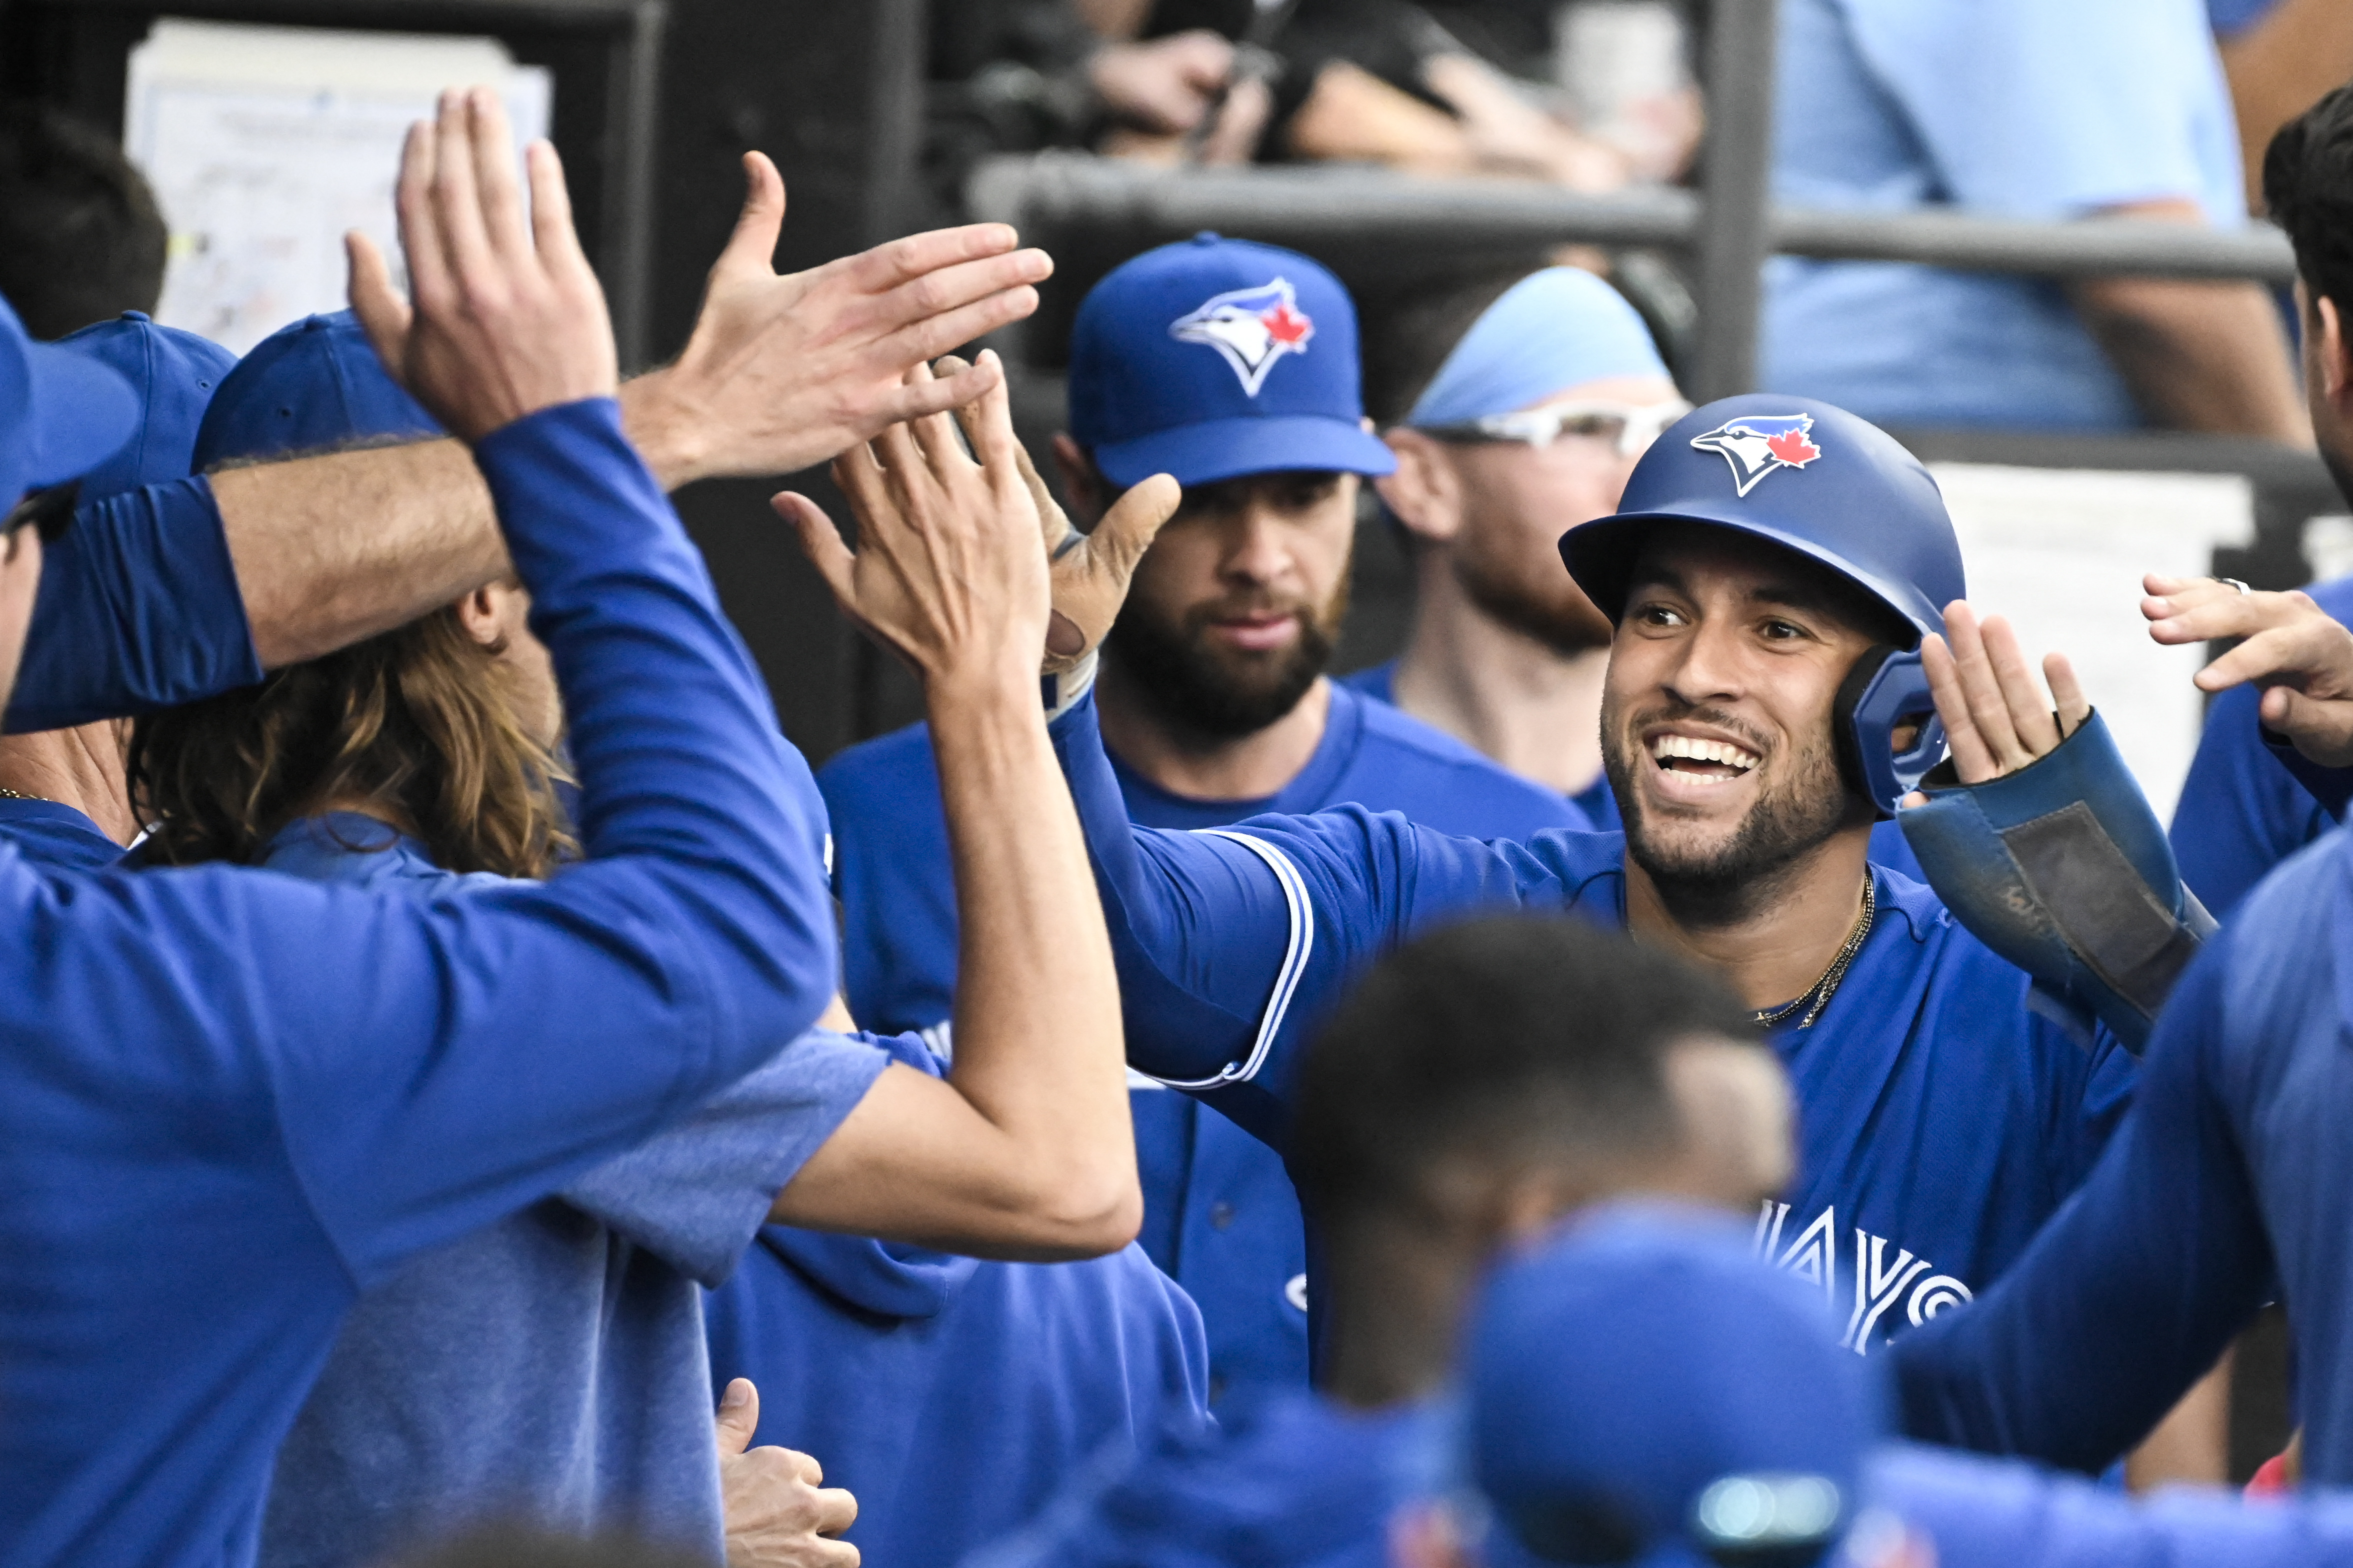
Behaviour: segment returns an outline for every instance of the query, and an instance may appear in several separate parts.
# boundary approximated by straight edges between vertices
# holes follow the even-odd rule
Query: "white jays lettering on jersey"
[[[1903,1303],[1902,1321],[1916,1325],[1973,1298],[1973,1290],[1960,1279],[1936,1270],[1932,1262],[1885,1238],[1855,1227],[1846,1275],[1851,1283],[1852,1306],[1840,1343],[1862,1356],[1893,1309]],[[1755,1239],[1759,1258],[1820,1286],[1833,1310],[1841,1303],[1839,1283],[1841,1256],[1849,1256],[1837,1226],[1835,1205],[1828,1206],[1785,1244],[1784,1238],[1790,1205],[1767,1199],[1760,1207]]]

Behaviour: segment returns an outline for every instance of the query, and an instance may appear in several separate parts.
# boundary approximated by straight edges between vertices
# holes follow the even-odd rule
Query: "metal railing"
[[[2056,278],[2131,276],[2288,282],[2295,269],[2286,239],[2267,225],[2232,233],[2147,220],[2021,221],[1947,210],[1828,210],[1777,206],[1768,201],[1778,0],[1715,0],[1709,29],[1706,79],[1709,130],[1699,192],[1665,188],[1595,197],[1530,181],[1420,178],[1353,166],[1171,170],[1066,153],[988,160],[976,171],[966,194],[974,217],[1011,222],[1046,237],[1075,228],[1118,234],[1143,247],[1204,229],[1310,249],[1378,237],[1408,243],[1419,257],[1576,243],[1679,250],[1690,255],[1698,315],[1696,345],[1684,380],[1703,401],[1754,388],[1764,262],[1772,255],[1905,262]]]

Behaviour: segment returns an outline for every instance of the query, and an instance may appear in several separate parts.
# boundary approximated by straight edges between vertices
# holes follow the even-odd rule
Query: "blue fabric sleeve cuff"
[[[47,551],[30,633],[5,722],[9,733],[58,729],[178,705],[259,681],[264,676],[210,483],[196,477],[111,496],[79,509],[73,528]]]

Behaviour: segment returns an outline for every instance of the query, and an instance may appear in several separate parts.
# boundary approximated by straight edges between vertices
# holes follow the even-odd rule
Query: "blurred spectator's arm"
[[[2339,0],[2283,0],[2251,27],[2222,42],[2221,51],[2237,117],[2250,205],[2261,210],[2261,163],[2268,143],[2279,129],[2353,75],[2353,7]]]
[[[2252,436],[2308,447],[2312,439],[2279,313],[2255,284],[2136,278],[2090,279],[2076,286],[2073,296],[2084,321],[2152,423],[2170,428]],[[2185,200],[2165,200],[2111,207],[2102,216],[2201,224],[2205,221],[2195,203]]]

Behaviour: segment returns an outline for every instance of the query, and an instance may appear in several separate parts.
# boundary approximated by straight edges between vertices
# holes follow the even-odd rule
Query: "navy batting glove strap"
[[[2021,771],[1974,786],[1958,784],[1947,763],[1924,780],[1929,800],[1897,817],[1934,889],[1967,929],[2046,988],[2090,1010],[2136,1055],[2143,1047],[2170,989],[2215,924],[2180,879],[2166,835],[2096,712],[2053,751]]]

